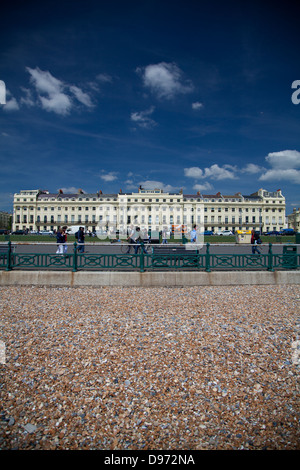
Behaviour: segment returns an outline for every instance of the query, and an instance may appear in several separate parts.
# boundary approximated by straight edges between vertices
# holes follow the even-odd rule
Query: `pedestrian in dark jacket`
[[[63,233],[61,228],[59,228],[56,235],[57,243],[57,249],[56,254],[63,254],[63,248],[65,240]]]
[[[83,253],[84,251],[84,240],[85,238],[84,227],[80,227],[78,232],[78,236],[77,241],[78,239],[78,252]]]

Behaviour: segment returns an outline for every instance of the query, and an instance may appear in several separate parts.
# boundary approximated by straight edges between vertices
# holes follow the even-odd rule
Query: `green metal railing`
[[[210,244],[206,243],[206,248],[202,254],[196,250],[192,252],[186,250],[180,253],[161,253],[154,251],[145,254],[142,249],[138,254],[106,253],[78,253],[78,244],[74,243],[72,252],[64,255],[51,253],[17,253],[11,243],[9,242],[0,246],[0,268],[9,271],[15,269],[48,269],[52,268],[75,271],[82,270],[138,270],[142,273],[146,270],[203,270],[207,272],[214,270],[263,270],[272,271],[280,269],[287,270],[300,268],[300,255],[297,251],[297,245],[290,245],[283,248],[283,253],[273,253],[273,244],[268,244],[268,253],[260,254],[218,254],[210,252]]]

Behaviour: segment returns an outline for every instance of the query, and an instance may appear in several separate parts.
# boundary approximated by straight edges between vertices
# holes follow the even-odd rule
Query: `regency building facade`
[[[210,230],[216,233],[223,230],[248,230],[253,228],[262,232],[273,230],[279,230],[285,227],[285,199],[280,190],[272,192],[261,189],[251,195],[244,195],[239,192],[231,195],[224,195],[219,192],[215,194],[184,194],[182,190],[176,193],[164,192],[160,189],[145,189],[141,187],[135,192],[104,194],[100,190],[96,193],[84,193],[81,189],[75,194],[66,194],[60,190],[56,193],[51,193],[46,190],[22,190],[14,195],[13,222],[12,231],[27,229],[31,231],[55,230],[60,226],[83,225],[89,232],[113,232],[117,230],[120,234],[126,234],[129,225],[137,225],[144,229],[154,231],[160,231],[164,228],[171,230],[173,226],[186,225],[188,232],[195,223],[200,231]]]

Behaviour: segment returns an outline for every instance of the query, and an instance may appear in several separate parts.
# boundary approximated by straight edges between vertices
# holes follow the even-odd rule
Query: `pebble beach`
[[[93,287],[72,288],[44,287],[0,287],[0,372],[0,450],[191,450],[300,450],[299,407],[300,329],[300,289],[297,285],[163,288]]]

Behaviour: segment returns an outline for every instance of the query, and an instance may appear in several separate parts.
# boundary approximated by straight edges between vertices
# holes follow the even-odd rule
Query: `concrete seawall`
[[[163,286],[167,287],[196,286],[215,286],[238,285],[261,285],[300,284],[300,271],[277,271],[273,272],[257,271],[195,272],[114,272],[110,271],[104,272],[91,272],[81,271],[77,272],[47,271],[0,271],[0,286],[30,285],[75,287],[86,286],[121,286],[144,287],[154,287]]]

